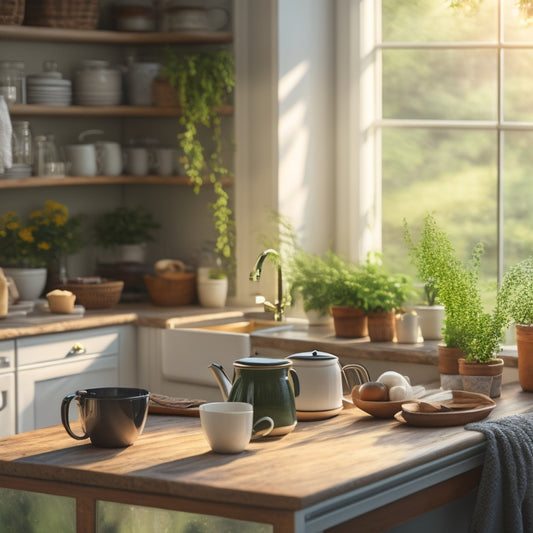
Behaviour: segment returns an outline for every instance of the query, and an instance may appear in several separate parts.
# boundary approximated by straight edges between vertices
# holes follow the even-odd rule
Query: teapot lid
[[[288,361],[287,359],[278,359],[262,357],[249,357],[236,360],[233,364],[237,367],[244,368],[280,368],[285,367],[292,366],[292,361]]]
[[[301,361],[313,361],[321,360],[319,361],[332,360],[338,360],[338,357],[332,354],[315,350],[311,352],[303,352],[291,355],[286,358],[289,359],[293,359]]]

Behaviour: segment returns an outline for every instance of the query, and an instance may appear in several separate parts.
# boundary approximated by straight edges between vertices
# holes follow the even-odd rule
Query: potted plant
[[[411,290],[408,277],[402,274],[391,274],[383,267],[379,254],[369,254],[365,263],[361,266],[359,281],[364,288],[365,308],[368,320],[368,330],[371,342],[392,342],[395,337],[395,319],[396,311],[401,309]]]
[[[482,242],[474,246],[469,261],[465,264],[457,257],[448,235],[438,225],[434,217],[429,214],[425,217],[421,238],[415,243],[404,220],[404,232],[411,256],[416,262],[419,274],[424,282],[431,281],[437,290],[441,301],[445,308],[445,317],[443,333],[443,344],[439,344],[439,367],[442,388],[466,388],[471,390],[475,385],[486,385],[483,391],[494,397],[498,396],[503,368],[503,361],[495,357],[498,351],[502,334],[507,322],[506,316],[498,305],[491,314],[484,311],[479,284],[479,269],[483,248]],[[479,377],[485,372],[492,374],[487,378]]]
[[[12,211],[4,214],[0,219],[0,263],[4,268],[5,275],[13,279],[22,300],[35,300],[40,296],[47,283],[47,276],[50,285],[60,282],[59,276],[66,278],[66,267],[64,263],[67,255],[79,251],[83,244],[81,232],[81,217],[69,217],[68,208],[61,204],[48,199],[43,208],[32,212],[29,216],[28,222],[24,222],[17,213]]]
[[[205,183],[213,186],[215,201],[211,204],[214,226],[217,233],[215,252],[226,261],[232,258],[235,236],[235,227],[228,195],[223,186],[223,178],[231,173],[225,165],[222,156],[222,133],[219,109],[233,89],[235,84],[234,61],[232,54],[222,49],[214,53],[202,52],[197,53],[179,52],[167,47],[163,63],[163,75],[177,93],[181,111],[179,122],[183,129],[178,135],[178,141],[183,154],[182,162],[186,173],[192,183],[194,192],[198,193]],[[210,129],[211,143],[207,146],[201,139],[201,129]]]
[[[498,296],[497,304],[502,313],[506,313],[510,323],[515,324],[518,359],[518,371],[520,385],[524,391],[533,392],[533,257],[529,257],[513,266],[505,273]]]
[[[135,262],[140,263],[144,262],[146,244],[153,241],[153,231],[160,228],[160,224],[156,222],[152,214],[142,207],[133,208],[125,207],[119,207],[114,210],[100,215],[94,223],[94,232],[96,243],[104,247],[113,249],[117,254],[118,262]]]

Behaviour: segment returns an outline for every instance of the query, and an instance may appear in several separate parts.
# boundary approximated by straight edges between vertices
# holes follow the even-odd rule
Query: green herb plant
[[[508,318],[509,322],[518,325],[533,325],[533,257],[529,257],[511,267],[504,275],[501,287],[498,293],[497,304],[501,314],[504,314]]]
[[[160,228],[160,224],[156,222],[152,214],[147,210],[141,207],[134,208],[124,207],[119,207],[112,211],[101,215],[96,220],[94,226],[94,231],[96,243],[107,248],[119,245],[130,245],[141,244],[153,241],[153,231]]]
[[[163,74],[177,93],[181,110],[180,123],[182,130],[178,135],[178,141],[183,153],[182,161],[187,175],[191,181],[194,192],[198,194],[202,186],[207,183],[213,186],[215,201],[211,204],[214,225],[217,235],[215,251],[226,262],[231,261],[235,242],[235,226],[228,195],[223,186],[222,178],[230,174],[222,159],[222,141],[221,120],[218,110],[235,86],[234,58],[228,51],[222,50],[213,53],[207,52],[191,53],[179,52],[167,47],[163,63]],[[199,138],[202,128],[211,130],[212,147],[205,146]]]
[[[414,263],[423,282],[431,282],[438,292],[439,300],[445,308],[445,317],[443,333],[443,340],[446,346],[460,348],[467,360],[483,362],[489,362],[499,350],[503,332],[508,323],[507,313],[498,304],[492,313],[486,313],[483,307],[479,279],[479,268],[484,249],[482,243],[478,243],[474,246],[468,261],[464,263],[458,258],[448,235],[437,223],[433,215],[427,214],[417,243],[414,239],[404,218],[404,237],[408,247],[410,258]]]

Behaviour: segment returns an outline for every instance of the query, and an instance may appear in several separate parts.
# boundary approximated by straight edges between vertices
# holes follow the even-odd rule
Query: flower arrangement
[[[47,200],[43,209],[32,212],[27,223],[15,212],[11,210],[0,217],[0,263],[5,266],[43,267],[64,256],[79,251],[83,244],[81,233],[81,217],[69,217],[67,207],[51,200]]]

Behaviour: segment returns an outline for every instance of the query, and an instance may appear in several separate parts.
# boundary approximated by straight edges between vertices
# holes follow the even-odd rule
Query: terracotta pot
[[[465,391],[482,393],[493,398],[499,397],[501,393],[501,386],[504,364],[503,360],[499,358],[495,358],[486,363],[481,363],[460,358],[459,361],[459,372],[462,377],[463,387]]]
[[[388,312],[373,312],[368,314],[368,330],[371,342],[392,342],[395,338],[395,310]]]
[[[462,378],[459,374],[459,359],[464,357],[464,355],[460,348],[453,347],[449,347],[442,343],[439,343],[438,348],[438,369],[440,374],[441,388],[448,390],[463,390]]]
[[[533,392],[533,326],[516,325],[516,338],[518,357],[518,366],[519,382],[523,390],[527,392]]]
[[[336,336],[348,338],[360,338],[368,335],[367,318],[363,311],[357,308],[342,306],[331,306],[331,312],[333,317]]]

